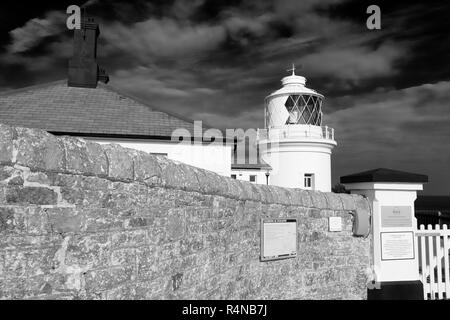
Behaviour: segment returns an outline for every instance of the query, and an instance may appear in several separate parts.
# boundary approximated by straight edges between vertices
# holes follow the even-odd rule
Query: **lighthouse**
[[[282,87],[265,98],[265,130],[258,130],[257,141],[261,159],[272,167],[269,184],[284,187],[297,188],[327,192],[331,192],[331,158],[332,150],[337,144],[334,138],[334,129],[323,125],[322,105],[324,96],[312,89],[306,87],[306,78],[295,74],[295,66],[293,66],[291,75],[284,77],[281,81]]]

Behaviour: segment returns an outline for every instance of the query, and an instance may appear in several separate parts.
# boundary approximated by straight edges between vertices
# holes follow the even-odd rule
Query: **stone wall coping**
[[[351,194],[337,194],[329,192],[310,191],[255,184],[222,176],[212,172],[159,156],[155,156],[142,151],[125,148],[117,144],[102,145],[76,137],[66,136],[55,136],[43,130],[11,126],[0,124],[0,165],[19,166],[27,167],[34,171],[38,171],[100,177],[111,181],[132,182],[139,182],[151,187],[158,187],[169,188],[211,195],[220,195],[229,198],[275,204],[300,206],[334,210],[355,210],[360,207],[369,209],[369,204],[362,196]]]

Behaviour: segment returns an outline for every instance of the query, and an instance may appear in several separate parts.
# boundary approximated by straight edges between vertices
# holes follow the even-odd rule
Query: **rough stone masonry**
[[[0,299],[364,299],[366,295],[366,269],[369,265],[369,240],[352,236],[350,210],[370,210],[367,201],[360,196],[306,191],[253,184],[232,179],[190,166],[115,145],[103,146],[72,137],[57,137],[40,130],[0,125]],[[298,258],[266,262],[260,262],[260,220],[264,218],[298,218]],[[327,232],[329,216],[342,216],[345,226],[342,232]]]

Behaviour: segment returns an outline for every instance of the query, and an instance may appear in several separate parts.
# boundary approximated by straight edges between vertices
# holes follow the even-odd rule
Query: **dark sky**
[[[307,85],[325,95],[325,124],[335,128],[338,145],[333,154],[333,181],[337,182],[339,176],[379,167],[385,167],[430,175],[430,183],[424,188],[427,194],[450,194],[450,1],[404,1],[286,0],[277,1],[199,0],[120,1],[90,0],[86,11],[97,18],[101,25],[99,64],[109,72],[111,84],[145,100],[161,109],[183,115],[219,128],[263,128],[263,97],[280,87],[280,82],[291,62],[304,66],[297,73],[307,77]],[[72,51],[71,32],[65,28],[66,9],[69,4],[82,4],[86,1],[62,1],[54,2],[39,0],[33,6],[17,1],[2,1],[0,5],[0,91],[65,78],[67,62]],[[371,3],[381,7],[381,30],[367,30],[366,25],[366,9]]]

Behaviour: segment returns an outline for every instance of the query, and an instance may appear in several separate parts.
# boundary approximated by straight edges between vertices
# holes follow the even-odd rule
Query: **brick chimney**
[[[109,82],[109,78],[105,71],[99,67],[96,60],[97,56],[97,40],[100,33],[98,25],[93,18],[87,18],[82,21],[80,29],[74,29],[74,41],[73,58],[69,61],[68,82],[68,86],[79,87],[96,88],[99,80],[105,83]]]

